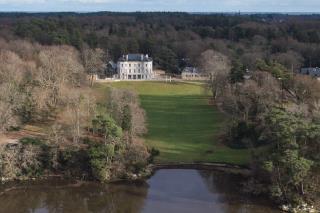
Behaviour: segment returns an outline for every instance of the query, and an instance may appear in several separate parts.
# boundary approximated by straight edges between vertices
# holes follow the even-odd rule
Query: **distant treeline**
[[[47,45],[58,44],[66,44],[74,46],[80,50],[86,42],[92,48],[103,48],[110,59],[117,60],[121,55],[129,52],[134,53],[147,53],[154,57],[156,66],[172,73],[178,73],[186,66],[197,65],[199,56],[207,49],[214,49],[226,55],[233,61],[239,62],[249,69],[254,67],[257,60],[275,60],[290,69],[297,69],[301,66],[320,66],[320,15],[252,14],[241,15],[236,13],[224,14],[192,14],[188,13],[150,12],[122,13],[113,12],[79,13],[67,12],[63,13],[0,13],[0,36],[10,39],[20,37]]]

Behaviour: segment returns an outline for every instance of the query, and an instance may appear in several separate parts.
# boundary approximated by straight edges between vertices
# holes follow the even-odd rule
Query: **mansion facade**
[[[118,60],[117,65],[117,71],[118,79],[123,80],[151,80],[154,78],[153,65],[153,60],[148,55],[138,54],[127,54],[129,55],[124,55]]]

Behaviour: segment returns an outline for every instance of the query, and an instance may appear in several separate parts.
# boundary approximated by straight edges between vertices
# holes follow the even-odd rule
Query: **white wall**
[[[153,62],[136,62],[126,61],[122,62],[122,61],[117,63],[119,77],[120,79],[125,80],[149,80],[154,78],[153,69]]]

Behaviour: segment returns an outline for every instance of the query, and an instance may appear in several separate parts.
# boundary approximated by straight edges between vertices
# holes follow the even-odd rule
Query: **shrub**
[[[92,120],[93,130],[101,135],[105,138],[105,142],[110,141],[115,141],[119,140],[122,136],[122,130],[116,123],[107,113],[96,116],[96,118]]]
[[[153,147],[152,148],[150,152],[149,150],[150,154],[150,157],[149,155],[148,161],[149,163],[153,163],[154,162],[154,158],[160,155],[160,151],[157,149]]]
[[[122,113],[123,115],[122,121],[122,125],[121,126],[123,130],[127,131],[131,131],[132,127],[132,117],[131,110],[129,105],[125,105]]]
[[[37,138],[26,137],[21,139],[20,140],[19,142],[24,145],[36,145],[41,146],[39,145],[44,145],[43,141],[41,139]]]
[[[30,177],[39,176],[43,174],[44,168],[43,161],[42,163],[41,155],[43,151],[38,145],[31,144],[27,144],[23,146],[22,145],[19,155],[19,157],[17,156],[20,162],[18,166],[19,166],[21,170],[21,174],[19,175]]]
[[[100,181],[105,181],[110,179],[110,166],[113,158],[115,154],[115,146],[112,144],[94,144],[89,148],[88,153],[89,159],[92,175],[94,178]]]

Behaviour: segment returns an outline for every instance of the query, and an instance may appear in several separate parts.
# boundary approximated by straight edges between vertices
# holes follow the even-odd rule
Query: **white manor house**
[[[117,75],[118,79],[123,80],[151,80],[154,78],[153,65],[153,60],[148,55],[138,54],[127,54],[129,55],[124,55],[118,60],[117,65]]]

